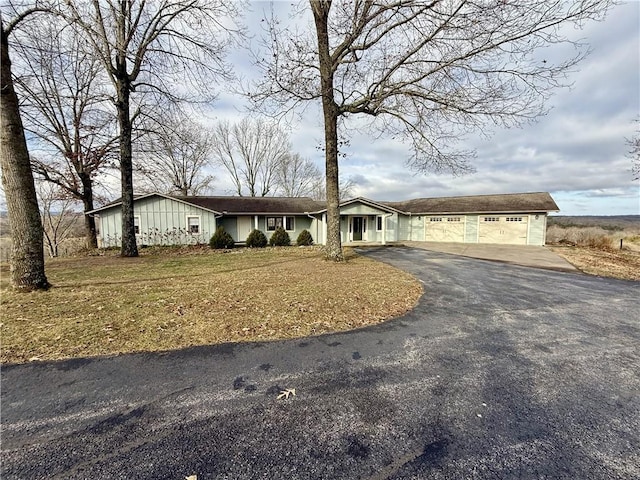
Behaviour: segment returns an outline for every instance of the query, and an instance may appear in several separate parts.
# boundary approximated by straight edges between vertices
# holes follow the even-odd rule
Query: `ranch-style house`
[[[408,241],[533,245],[545,245],[547,213],[560,211],[549,192],[527,193],[431,198],[422,198],[397,202],[379,202],[360,197],[344,201],[340,205],[341,240],[345,244],[383,244]],[[284,197],[180,196],[153,193],[135,197],[134,203],[134,222],[138,245],[166,245],[207,243],[217,227],[222,226],[241,246],[254,228],[260,230],[269,238],[277,227],[284,227],[293,242],[304,228],[310,232],[316,244],[326,244],[326,204],[306,197],[294,198]],[[89,212],[97,218],[99,244],[103,247],[119,247],[121,239],[121,202],[117,201]]]

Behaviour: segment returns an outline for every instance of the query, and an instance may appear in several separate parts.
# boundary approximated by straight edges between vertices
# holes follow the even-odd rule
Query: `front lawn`
[[[195,345],[290,338],[351,329],[380,322],[402,314],[414,306],[422,292],[419,282],[408,274],[385,264],[352,254],[346,263],[326,262],[320,249],[291,247],[259,250],[238,249],[225,253],[202,249],[162,249],[143,253],[140,257],[129,259],[116,256],[98,256],[55,259],[47,263],[47,276],[53,287],[48,292],[14,293],[8,285],[8,265],[1,265],[0,304],[2,342],[1,362],[20,362],[143,351],[169,350]]]

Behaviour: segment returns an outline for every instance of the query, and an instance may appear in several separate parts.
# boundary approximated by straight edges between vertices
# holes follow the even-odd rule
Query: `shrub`
[[[259,230],[255,229],[251,231],[246,240],[246,246],[250,248],[262,248],[266,247],[268,242],[266,237],[264,233]]]
[[[291,244],[289,235],[282,227],[278,227],[271,236],[269,240],[269,246],[288,246]]]
[[[209,244],[211,248],[216,249],[229,249],[234,247],[234,241],[232,237],[229,233],[225,231],[223,226],[219,226],[213,235],[210,240]]]
[[[305,229],[298,235],[296,242],[297,246],[309,246],[313,245],[313,239],[309,231]]]

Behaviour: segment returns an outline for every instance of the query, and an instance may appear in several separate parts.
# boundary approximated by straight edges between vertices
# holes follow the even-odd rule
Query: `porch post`
[[[327,232],[326,217],[326,213],[322,213],[322,244],[325,245],[327,244]]]
[[[259,228],[259,219],[258,215],[255,215],[254,218],[254,229],[258,230]]]
[[[387,217],[386,215],[382,215],[382,245],[385,245],[386,243],[386,221]]]

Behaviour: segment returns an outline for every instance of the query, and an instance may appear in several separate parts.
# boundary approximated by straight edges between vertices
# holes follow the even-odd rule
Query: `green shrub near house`
[[[219,226],[213,235],[210,240],[209,244],[211,248],[216,249],[229,249],[234,247],[234,241],[232,237],[229,233],[225,231],[223,226]]]
[[[268,242],[266,237],[264,233],[259,230],[255,229],[251,231],[246,240],[246,247],[251,248],[263,248],[267,246]]]
[[[313,239],[309,231],[305,229],[298,235],[296,242],[297,246],[309,246],[313,245]]]
[[[289,246],[291,243],[290,238],[287,232],[281,227],[277,227],[271,236],[269,240],[269,246]]]

